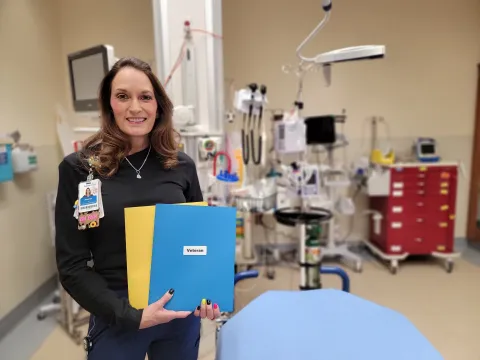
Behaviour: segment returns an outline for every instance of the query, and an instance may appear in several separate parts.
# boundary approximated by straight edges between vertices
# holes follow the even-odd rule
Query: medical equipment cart
[[[405,259],[410,255],[431,255],[445,261],[445,266],[448,273],[453,271],[453,259],[461,255],[454,250],[454,235],[458,173],[458,163],[399,163],[377,169],[381,174],[376,176],[374,185],[376,189],[371,189],[369,199],[369,209],[378,216],[370,219],[370,239],[364,242],[368,248],[378,256],[390,263],[390,270],[392,274],[396,274],[398,267],[398,262]]]

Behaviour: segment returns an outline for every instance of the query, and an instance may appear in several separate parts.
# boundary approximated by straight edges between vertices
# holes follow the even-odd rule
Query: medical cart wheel
[[[391,273],[391,274],[395,275],[397,274],[398,266],[394,265],[395,264],[390,264],[389,268]]]
[[[355,272],[360,273],[361,273],[363,269],[362,267],[362,263],[361,261],[357,261],[355,264]]]
[[[45,319],[47,317],[45,313],[39,312],[37,315],[37,320],[41,321]]]
[[[452,260],[450,259],[446,261],[446,269],[447,273],[452,273],[454,266],[454,264]]]
[[[391,274],[395,275],[396,273],[397,275],[398,267],[398,260],[396,259],[392,259],[391,261],[390,259],[390,263],[389,267]]]
[[[266,275],[267,279],[271,280],[275,279],[275,270],[271,269],[270,269],[266,271]]]

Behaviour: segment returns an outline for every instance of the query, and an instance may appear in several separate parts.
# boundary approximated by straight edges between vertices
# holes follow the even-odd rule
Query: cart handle
[[[234,285],[235,285],[240,281],[251,278],[257,278],[259,274],[260,273],[256,270],[250,270],[241,272],[235,274],[234,279]]]
[[[321,266],[320,269],[320,274],[331,274],[336,275],[340,277],[342,281],[342,291],[346,292],[350,292],[350,280],[348,275],[345,270],[339,267],[327,266]]]

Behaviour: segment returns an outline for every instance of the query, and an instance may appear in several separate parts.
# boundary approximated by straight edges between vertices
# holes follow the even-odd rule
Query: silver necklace
[[[151,148],[151,144],[148,151],[148,152],[142,164],[139,169],[136,169],[128,159],[126,156],[125,159],[134,170],[136,171],[137,175],[137,179],[141,179],[142,178],[140,172],[144,165],[145,165],[146,161],[147,160],[150,153]]]

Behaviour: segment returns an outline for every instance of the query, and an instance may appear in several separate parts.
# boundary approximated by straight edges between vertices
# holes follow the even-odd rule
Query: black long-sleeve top
[[[110,324],[132,329],[139,329],[143,310],[132,308],[127,299],[121,298],[116,293],[127,289],[127,276],[124,208],[129,207],[153,205],[159,203],[169,204],[202,201],[202,195],[194,162],[186,154],[179,152],[178,156],[179,162],[175,168],[168,170],[164,168],[158,155],[152,150],[141,171],[141,179],[137,179],[137,173],[125,160],[121,162],[118,172],[110,178],[99,178],[102,184],[101,191],[105,216],[101,219],[99,228],[78,230],[78,222],[74,215],[74,205],[78,197],[78,184],[86,180],[89,171],[80,161],[78,154],[74,153],[64,158],[59,167],[59,180],[55,213],[56,239],[56,257],[59,276],[62,286],[79,305],[90,313],[103,319]],[[135,168],[139,169],[148,153],[148,148],[127,157]],[[94,268],[89,267],[86,263],[93,258]]]

